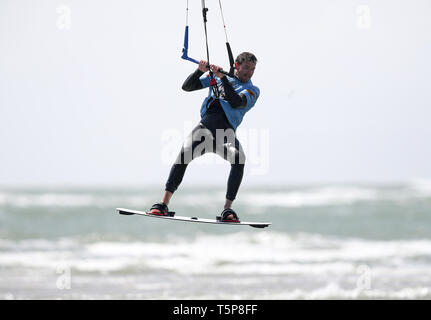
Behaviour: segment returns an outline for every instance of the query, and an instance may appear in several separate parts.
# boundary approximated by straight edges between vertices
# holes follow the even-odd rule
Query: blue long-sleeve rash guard
[[[260,89],[252,84],[251,80],[244,83],[235,77],[224,76],[222,79],[215,77],[220,94],[219,100],[220,104],[224,111],[229,122],[235,131],[242,121],[244,116],[255,104],[260,94]],[[210,87],[210,76],[202,76],[204,73],[197,69],[194,73],[189,76],[184,83],[182,88],[187,91],[192,91],[204,88]],[[202,118],[205,115],[209,101],[216,98],[210,88],[208,95],[202,104],[200,112]]]

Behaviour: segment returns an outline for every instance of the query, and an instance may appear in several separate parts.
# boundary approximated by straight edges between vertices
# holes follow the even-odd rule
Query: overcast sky
[[[184,33],[186,1],[78,0],[0,0],[0,185],[147,185],[164,186],[173,158],[180,148],[184,134],[198,123],[201,102],[207,94],[206,90],[190,93],[181,91],[182,82],[196,65],[180,59]],[[388,182],[431,178],[431,4],[430,0],[396,1],[295,0],[289,1],[224,1],[223,6],[229,39],[235,55],[243,51],[253,51],[259,60],[253,81],[262,92],[256,105],[245,117],[237,133],[248,155],[243,185],[349,182]],[[209,155],[190,165],[182,185],[210,184],[224,185],[230,169],[229,164]],[[227,67],[224,34],[217,0],[207,0],[209,37],[212,62]],[[200,59],[205,57],[200,1],[190,0],[190,56]]]

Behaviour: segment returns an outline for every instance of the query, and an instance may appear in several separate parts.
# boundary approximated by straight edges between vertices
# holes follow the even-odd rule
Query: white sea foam
[[[275,192],[249,192],[244,194],[238,199],[238,203],[253,203],[253,206],[269,206],[292,207],[313,206],[349,204],[359,201],[370,200],[375,200],[378,196],[377,190],[370,188],[347,187],[343,187],[327,186],[329,187],[314,188],[302,190],[283,191]]]
[[[281,299],[289,300],[296,299],[316,300],[323,299],[429,299],[431,296],[431,288],[419,286],[414,288],[409,287],[395,290],[381,290],[375,289],[365,290],[361,290],[357,288],[342,288],[338,283],[330,282],[329,283],[321,287],[315,289],[309,290],[300,289],[298,288],[281,292],[269,293],[258,297],[261,299],[272,299],[276,300]]]
[[[396,273],[419,272],[431,276],[431,268],[425,264],[410,262],[419,256],[431,260],[431,240],[368,241],[359,239],[341,240],[314,235],[301,234],[292,236],[274,232],[252,234],[244,232],[234,234],[219,236],[200,235],[194,239],[173,239],[169,243],[140,242],[98,242],[82,243],[69,239],[51,242],[47,240],[26,240],[15,242],[4,240],[0,241],[1,254],[0,259],[0,266],[42,267],[51,268],[61,262],[77,270],[96,272],[107,272],[141,268],[157,270],[169,270],[176,273],[193,274],[225,274],[229,273],[248,274],[313,274],[318,275],[351,273],[361,264],[373,265],[374,271],[382,274],[390,270]],[[394,265],[399,269],[393,270]]]
[[[224,297],[275,299],[387,298],[400,299],[431,298],[431,240],[374,241],[359,239],[344,239],[308,234],[289,235],[276,232],[240,232],[226,235],[213,235],[201,234],[193,238],[171,238],[169,242],[156,242],[94,241],[72,238],[53,240],[30,239],[18,241],[0,240],[0,267],[2,278],[6,279],[8,274],[20,273],[19,281],[34,281],[48,277],[50,285],[54,287],[56,272],[59,266],[70,268],[74,286],[90,286],[95,277],[104,277],[105,285],[123,288],[125,284],[140,294],[158,294],[170,299],[179,290],[185,290],[183,297],[193,298],[195,291],[198,299],[204,298],[207,291],[209,300],[215,298],[222,289]],[[369,272],[371,286],[365,290],[358,288],[356,282],[363,273]],[[203,290],[208,283],[213,283],[217,279],[217,289]],[[233,285],[239,288],[256,288],[251,290],[227,290]],[[187,282],[193,281],[193,289],[184,289]],[[268,288],[260,290],[262,286]]]
[[[30,193],[0,192],[0,206],[10,206],[22,208],[49,207],[118,207],[121,203],[134,207],[146,207],[150,202],[154,200],[144,196],[136,195],[127,195],[123,196],[88,193],[57,193],[53,192],[45,193]]]
[[[240,205],[256,208],[272,206],[287,207],[319,206],[330,205],[347,205],[363,201],[389,200],[398,202],[410,199],[431,197],[431,182],[426,180],[416,180],[400,186],[388,187],[349,185],[333,185],[297,188],[286,188],[275,191],[270,189],[254,190],[242,190],[241,195],[235,202]],[[140,193],[135,192],[118,194],[114,192],[105,193],[89,192],[36,192],[0,191],[0,206],[12,206],[24,208],[33,207],[115,207],[121,206],[140,207],[146,207],[155,201],[153,196],[146,194],[144,190]],[[187,206],[196,206],[196,198],[208,206],[219,204],[225,193],[224,189],[208,191],[198,189],[183,193],[179,192],[175,198],[177,202]]]
[[[242,194],[236,203],[252,203],[254,207],[266,207],[270,206],[287,207],[302,207],[311,206],[309,207],[332,205],[349,205],[364,201],[392,201],[397,203],[411,199],[426,198],[431,197],[431,183],[420,183],[410,184],[403,187],[394,188],[347,186],[331,186],[313,187],[296,190],[286,190],[274,192],[263,192],[265,191],[253,192],[253,191]]]
[[[414,190],[417,194],[422,196],[425,197],[430,197],[431,195],[431,180],[423,179],[413,179],[407,184],[410,189]]]

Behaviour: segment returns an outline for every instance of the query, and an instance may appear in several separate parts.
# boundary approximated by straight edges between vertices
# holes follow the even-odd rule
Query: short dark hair
[[[242,53],[238,55],[235,61],[236,62],[240,65],[244,62],[249,61],[255,63],[258,61],[255,55],[249,52],[242,52]]]

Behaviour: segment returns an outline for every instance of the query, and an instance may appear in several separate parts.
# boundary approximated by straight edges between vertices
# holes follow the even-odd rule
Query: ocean
[[[137,188],[0,188],[0,299],[431,299],[431,181],[414,181],[395,184],[331,184],[291,186],[242,187],[233,206],[243,221],[269,221],[273,224],[264,230],[244,226],[226,226],[181,222],[118,214],[115,209],[119,207],[141,210],[147,209],[161,198],[162,190],[147,187]],[[179,215],[213,218],[220,213],[224,202],[225,187],[181,187],[173,197],[169,208]]]

